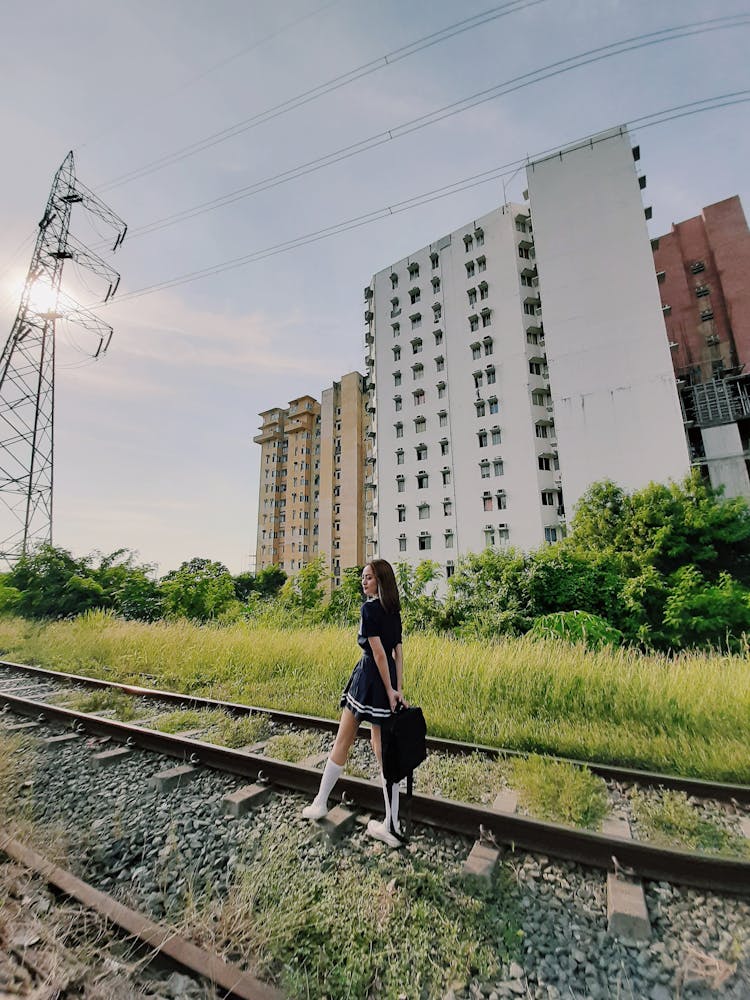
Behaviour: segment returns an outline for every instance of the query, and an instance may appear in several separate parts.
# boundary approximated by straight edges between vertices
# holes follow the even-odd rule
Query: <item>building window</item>
[[[394,397],[394,403],[396,412],[402,410],[402,397],[399,395]]]
[[[470,288],[467,292],[470,307],[475,305],[477,301],[477,292],[476,288]]]
[[[470,346],[472,353],[472,359],[475,360],[481,358],[481,346],[478,342],[471,345]]]
[[[534,405],[545,406],[547,402],[547,393],[543,390],[536,389],[531,391],[531,400]]]
[[[435,323],[439,323],[441,319],[442,307],[440,303],[436,303],[433,305],[434,321]]]
[[[483,384],[483,379],[484,377],[482,371],[477,371],[473,373],[474,387],[478,390]]]
[[[484,243],[484,234],[483,229],[479,228],[475,231],[474,235],[476,242],[476,246],[482,246]]]
[[[702,261],[697,261],[692,263],[690,269],[693,274],[702,273],[705,269],[705,263]]]
[[[446,384],[443,382],[439,382],[437,385],[438,399],[444,398],[446,393]]]
[[[497,414],[499,410],[499,405],[497,397],[492,397],[488,400],[489,404],[489,414]]]
[[[450,484],[451,480],[451,471],[446,467],[441,470],[442,484],[445,486]]]
[[[540,423],[536,423],[536,437],[544,439],[548,438],[548,428],[546,424]]]
[[[476,315],[471,315],[469,318],[470,331],[473,332],[477,331],[479,328],[479,317]]]
[[[443,338],[443,331],[441,330],[434,331],[435,345],[438,346],[442,344]]]
[[[466,252],[470,252],[473,248],[473,237],[467,233],[463,238],[464,243]]]
[[[542,363],[537,361],[529,361],[529,370],[530,374],[535,375],[542,376]]]
[[[493,472],[494,476],[502,476],[504,473],[504,464],[502,459],[495,459],[493,462]]]
[[[482,326],[486,328],[491,325],[491,310],[487,309],[483,309],[481,314],[482,320]]]
[[[419,288],[413,288],[409,291],[410,301],[412,305],[413,305],[420,301],[421,293]]]
[[[394,386],[397,387],[401,385],[401,371],[393,372]]]
[[[552,467],[551,460],[548,456],[538,456],[538,466],[540,470],[545,471],[551,471]]]
[[[451,578],[455,573],[455,565],[451,562],[446,563],[446,579]]]
[[[541,492],[541,501],[543,506],[556,506],[556,500],[555,491],[549,490],[545,490]]]
[[[454,535],[453,531],[447,530],[444,534],[444,545],[446,549],[452,549],[454,546]]]
[[[486,377],[488,385],[496,383],[496,374],[494,366],[488,366],[485,371],[486,371]]]
[[[391,273],[390,278],[391,279],[392,289],[395,289],[398,285],[398,275],[395,273]]]
[[[478,270],[480,273],[486,271],[486,258],[484,256],[477,258],[477,262],[476,260]]]
[[[475,273],[475,262],[471,261],[465,264],[467,274],[467,278],[473,277]]]
[[[438,413],[439,421],[439,426],[442,427],[447,426],[448,420],[447,411],[441,411]]]
[[[413,392],[413,397],[414,405],[417,406],[423,405],[425,401],[425,394],[424,390],[420,389]]]
[[[705,297],[710,294],[710,290],[709,286],[705,285],[700,285],[695,288],[696,297]]]
[[[432,285],[433,293],[437,294],[440,289],[440,278],[436,276],[432,278]]]
[[[404,449],[399,449],[396,453],[396,457],[397,465],[404,465]]]
[[[399,546],[399,552],[405,552],[407,547],[407,543],[405,535],[401,535],[398,540]]]
[[[484,337],[483,342],[484,352],[485,356],[490,356],[493,352],[493,341],[491,337]]]
[[[434,252],[430,255],[432,270],[436,269],[439,265],[439,257],[438,253]]]
[[[444,371],[445,365],[444,358],[443,356],[439,356],[435,358],[436,370],[438,372]]]
[[[420,520],[429,519],[430,515],[430,508],[429,504],[421,504],[418,508],[418,517]]]
[[[485,417],[485,402],[481,400],[475,402],[476,416],[479,417]]]
[[[488,441],[488,436],[486,430],[482,430],[477,434],[479,446],[481,448],[487,447]]]
[[[397,492],[401,493],[405,492],[405,479],[403,475],[400,475],[396,477],[397,488]]]
[[[485,547],[493,547],[495,543],[495,534],[494,529],[490,528],[486,528],[484,532],[485,540]]]
[[[485,512],[491,512],[493,508],[492,507],[492,497],[489,492],[485,492],[482,497],[482,507]]]
[[[480,299],[485,301],[488,297],[488,284],[485,280],[478,285],[480,295]]]
[[[545,526],[545,541],[548,543],[553,543],[557,541],[557,528],[550,526]]]
[[[656,273],[657,281],[660,285],[661,284],[665,281],[666,275],[665,271],[661,270],[663,271],[659,271]]]
[[[481,478],[485,479],[490,477],[490,465],[489,461],[485,460],[480,463],[480,468]]]
[[[440,442],[440,452],[442,456],[449,455],[449,443],[448,439],[444,438]]]
[[[714,312],[711,308],[701,311],[700,318],[701,316],[701,321],[708,321],[714,319]]]
[[[422,322],[422,317],[420,313],[410,315],[411,326],[412,330],[420,327]]]
[[[427,459],[428,452],[427,445],[421,442],[416,448],[416,459],[421,462]]]
[[[420,535],[418,541],[418,547],[420,551],[426,551],[431,549],[431,535]]]
[[[392,329],[394,338],[400,336],[400,323],[397,322],[392,324]]]
[[[416,434],[425,432],[426,428],[426,417],[419,417],[414,420]]]
[[[491,431],[491,444],[496,445],[501,444],[501,430],[498,428],[493,428]]]
[[[396,438],[403,438],[403,424],[399,422],[395,424],[395,434]]]
[[[406,522],[406,509],[404,505],[399,505],[397,508],[397,519],[400,524]]]
[[[413,263],[408,266],[408,271],[410,279],[416,279],[419,275],[419,266],[417,263]]]
[[[530,253],[528,248],[524,246],[519,246],[518,251],[519,257],[523,259],[530,259]]]
[[[424,366],[420,363],[419,363],[412,366],[413,380],[419,380],[423,378],[424,374]]]
[[[401,351],[400,346],[392,347],[394,361],[399,361],[401,357]]]
[[[423,348],[423,343],[421,338],[414,338],[411,342],[412,350],[413,354],[417,354],[422,352]]]
[[[452,500],[443,500],[443,508],[444,516],[452,516]]]
[[[417,473],[417,489],[427,489],[429,482],[429,478],[428,474],[424,472]]]

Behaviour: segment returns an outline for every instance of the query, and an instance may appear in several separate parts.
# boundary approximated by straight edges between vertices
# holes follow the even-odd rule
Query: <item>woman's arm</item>
[[[399,698],[397,693],[391,685],[388,663],[385,651],[380,638],[376,636],[369,636],[368,641],[370,645],[376,665],[387,694],[391,711],[395,711]],[[396,660],[397,666],[397,678],[398,676],[398,660]]]
[[[402,645],[400,642],[394,649],[393,654],[396,667],[397,684],[396,693],[399,700],[403,702],[403,652]]]

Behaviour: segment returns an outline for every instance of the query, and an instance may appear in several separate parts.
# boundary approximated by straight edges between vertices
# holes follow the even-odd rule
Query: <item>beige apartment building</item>
[[[317,554],[323,553],[330,568],[332,586],[339,585],[344,568],[362,565],[364,558],[364,491],[366,447],[365,390],[366,378],[357,372],[350,372],[323,391],[321,403],[309,394],[290,401],[287,408],[276,407],[262,412],[260,432],[253,439],[261,448],[256,558],[256,571],[275,564],[292,575]]]
[[[273,408],[261,413],[262,423],[259,434],[252,440],[261,445],[256,562],[256,571],[275,564],[290,574],[300,569],[317,549],[315,534],[317,522],[317,488],[320,442],[320,405],[312,396],[306,395],[290,401],[287,408]]]

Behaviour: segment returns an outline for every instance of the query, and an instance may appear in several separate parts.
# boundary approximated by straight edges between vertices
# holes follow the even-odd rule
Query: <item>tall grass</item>
[[[630,649],[590,651],[560,642],[531,639],[501,639],[494,643],[471,642],[418,633],[405,638],[406,698],[423,706],[431,734],[536,752],[549,752],[593,761],[614,762],[727,781],[750,782],[750,666],[746,657],[684,652],[672,658],[640,654]],[[16,618],[0,619],[0,648],[7,658],[38,663],[52,668],[265,706],[332,717],[338,715],[338,697],[358,654],[352,631],[339,628],[284,629],[242,624],[200,627],[185,621],[149,624],[122,621],[99,611],[71,621],[37,625]]]

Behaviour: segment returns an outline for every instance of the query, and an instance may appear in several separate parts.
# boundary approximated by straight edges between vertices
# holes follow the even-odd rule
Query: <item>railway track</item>
[[[317,829],[300,818],[302,801],[317,789],[324,752],[337,725],[332,721],[93,679],[17,664],[0,663],[0,728],[21,735],[36,759],[36,777],[20,788],[21,800],[32,802],[42,824],[67,819],[77,871],[111,902],[133,906],[148,928],[157,919],[171,920],[169,908],[197,891],[190,878],[209,880],[218,898],[234,899],[244,866],[236,845],[283,844],[303,879],[321,863],[338,883],[341,865],[388,867],[387,851],[363,834],[370,813],[382,814],[381,786],[367,777],[344,776],[337,790],[345,799]],[[620,836],[592,833],[503,812],[501,808],[418,794],[412,800],[413,839],[397,871],[435,863],[438,871],[488,876],[498,864],[500,899],[514,900],[522,943],[516,962],[503,966],[502,979],[490,985],[476,980],[446,992],[458,998],[523,995],[665,1000],[695,975],[705,975],[707,955],[730,984],[728,997],[745,997],[750,989],[750,973],[743,957],[736,975],[735,946],[750,918],[750,867],[745,861],[663,849]],[[264,719],[272,738],[243,748],[216,745],[210,725],[191,733],[160,732],[156,727],[177,710],[195,711],[203,721],[220,715],[235,720]],[[606,767],[597,770],[609,785],[666,786],[747,812],[748,788]],[[231,949],[225,944],[182,968],[215,984],[208,966],[219,958],[242,975],[253,976],[243,944]],[[642,891],[646,927],[611,923],[619,915],[607,895],[619,885]],[[274,737],[314,733],[317,752],[297,764],[272,757]],[[502,749],[432,739],[432,754],[504,757]],[[112,710],[82,711],[72,706],[93,692],[127,707],[130,721],[112,718]],[[205,929],[196,936],[188,928],[186,943],[206,944]],[[256,857],[253,877],[263,879]],[[370,759],[370,749],[362,747],[360,757]]]
[[[141,706],[151,705],[221,711],[233,716],[265,716],[277,726],[331,733],[336,729],[335,721],[127,685],[0,661],[0,704],[15,713],[170,757],[197,767],[202,766],[312,796],[317,789],[321,771],[311,762],[293,763],[264,755],[262,747],[234,749],[193,736],[161,732],[155,728],[70,709],[59,701],[69,691],[82,688],[115,691],[137,700]],[[588,831],[542,821],[487,806],[416,793],[411,804],[411,821],[463,836],[474,837],[609,871],[614,867],[628,870],[639,877],[750,897],[750,863],[741,859],[670,849],[623,836]],[[745,810],[750,802],[750,787],[585,763],[590,770],[611,782],[666,788]],[[379,813],[383,795],[378,782],[344,775],[338,787],[352,806]],[[511,751],[431,738],[430,751],[445,754],[479,753],[491,757],[510,755]],[[37,687],[36,698],[8,679],[26,677]]]

